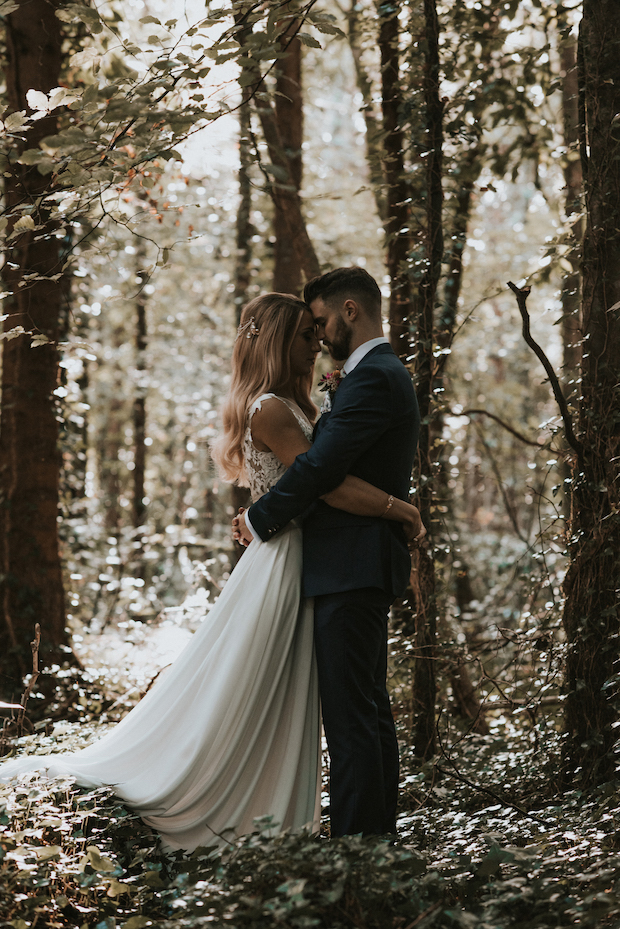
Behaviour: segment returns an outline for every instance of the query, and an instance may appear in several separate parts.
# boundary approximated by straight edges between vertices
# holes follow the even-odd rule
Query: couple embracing
[[[233,355],[231,388],[223,412],[224,431],[213,453],[225,477],[251,486],[253,504],[235,520],[235,534],[249,547],[191,641],[132,712],[95,744],[73,755],[23,757],[0,764],[0,779],[27,771],[73,775],[83,786],[109,785],[159,833],[166,847],[188,849],[228,842],[233,835],[251,831],[255,817],[270,816],[280,829],[317,828],[320,809],[320,703],[330,756],[331,835],[395,833],[399,751],[386,687],[387,615],[391,602],[405,590],[411,568],[407,542],[424,536],[417,509],[406,502],[420,419],[410,377],[382,334],[380,292],[376,282],[360,267],[332,271],[307,284],[303,302],[286,294],[265,294],[244,307]],[[326,381],[337,386],[317,424],[309,390],[320,339],[343,369]]]

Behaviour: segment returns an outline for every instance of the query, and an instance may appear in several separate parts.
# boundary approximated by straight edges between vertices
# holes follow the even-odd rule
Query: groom
[[[410,572],[410,558],[401,524],[377,518],[356,516],[331,507],[319,498],[339,485],[349,473],[383,489],[396,497],[407,498],[419,426],[419,411],[409,375],[383,336],[380,291],[374,279],[360,267],[336,269],[309,282],[303,294],[317,325],[317,334],[336,362],[344,362],[342,379],[332,398],[331,410],[318,419],[312,449],[298,457],[278,483],[240,518],[240,534],[250,541],[252,535],[266,542],[292,519],[303,513],[303,593],[315,599],[315,644],[324,727],[330,755],[331,835],[395,833],[399,770],[398,747],[386,684],[388,611],[392,601],[406,589]]]

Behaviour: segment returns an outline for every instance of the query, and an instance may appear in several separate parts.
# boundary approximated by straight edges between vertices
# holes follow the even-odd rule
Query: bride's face
[[[317,355],[321,349],[317,336],[315,322],[309,310],[304,310],[290,349],[290,365],[291,377],[295,378],[311,374]]]

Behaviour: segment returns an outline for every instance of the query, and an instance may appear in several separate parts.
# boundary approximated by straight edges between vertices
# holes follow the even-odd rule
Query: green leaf
[[[161,26],[161,23],[159,19],[151,15],[147,15],[138,21],[143,24],[148,24],[152,23]]]
[[[322,48],[320,42],[315,38],[309,34],[300,32],[298,33],[298,37],[304,45],[309,47],[316,48]]]
[[[4,340],[9,341],[14,339],[26,333],[23,326],[17,326],[8,331],[0,333],[0,340]]]
[[[63,849],[59,846],[45,846],[37,850],[37,859],[40,861],[46,861],[59,856]],[[46,339],[45,341],[50,341]]]
[[[51,340],[43,333],[38,333],[32,336],[30,348],[38,347],[42,345],[49,344]],[[39,854],[38,856],[40,859],[41,857]]]
[[[21,233],[29,231],[33,231],[36,227],[34,221],[30,215],[20,217],[15,224],[12,230],[17,233]]]
[[[4,121],[5,128],[9,133],[17,130],[30,121],[26,117],[26,110],[10,114]]]
[[[46,153],[38,149],[29,149],[24,151],[17,160],[19,164],[30,165],[38,164],[47,157]]]
[[[85,68],[92,65],[93,67],[101,62],[101,55],[93,48],[89,47],[72,55],[69,60],[70,67]],[[96,99],[98,90],[97,85],[92,85],[95,89],[94,99]],[[86,102],[85,98],[88,91],[84,94],[83,101]]]
[[[96,871],[104,873],[114,871],[117,866],[112,860],[102,855],[99,849],[95,846],[89,846],[86,850],[86,854],[82,859],[80,863],[80,870],[83,871],[85,866],[90,865]]]
[[[502,863],[512,861],[515,857],[509,852],[496,845],[492,845],[487,855],[480,864],[475,873],[477,877],[488,877],[496,874]]]

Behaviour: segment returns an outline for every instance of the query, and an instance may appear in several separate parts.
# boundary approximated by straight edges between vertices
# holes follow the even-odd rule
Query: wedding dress
[[[293,523],[268,542],[251,542],[210,612],[176,661],[163,673],[143,699],[118,725],[91,746],[72,754],[21,757],[0,764],[0,780],[27,771],[40,771],[48,776],[73,775],[79,785],[89,787],[107,785],[159,833],[166,848],[192,850],[198,846],[221,845],[233,835],[252,832],[254,818],[270,815],[279,829],[318,828],[320,809],[319,695],[313,648],[313,601],[301,600],[301,529]],[[251,441],[250,419],[263,400],[274,395],[264,394],[251,405],[244,441],[244,454],[253,501],[266,492],[286,470],[273,454],[256,449]],[[289,406],[309,439],[313,427],[293,402],[279,398]]]

